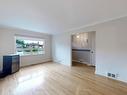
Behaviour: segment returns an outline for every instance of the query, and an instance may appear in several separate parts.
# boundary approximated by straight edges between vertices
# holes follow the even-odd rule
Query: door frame
[[[71,59],[70,62],[71,60],[70,64],[71,62],[70,66],[73,66],[72,57],[72,36],[79,33],[84,33],[86,32],[75,32],[77,33],[72,33],[70,36],[70,48],[71,46],[70,51],[70,56]],[[95,59],[94,57],[95,63],[95,68],[96,66],[96,31],[87,31],[86,33],[89,32],[95,32],[95,57],[94,55]],[[90,62],[91,60],[91,53],[90,55]],[[91,51],[90,50],[90,52],[91,52]]]

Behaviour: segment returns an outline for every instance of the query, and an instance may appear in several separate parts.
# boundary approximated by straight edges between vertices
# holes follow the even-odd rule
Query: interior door
[[[91,32],[91,47],[90,56],[91,64],[94,66],[96,66],[96,57],[95,59],[96,55],[96,46],[95,48],[96,44],[96,32]]]

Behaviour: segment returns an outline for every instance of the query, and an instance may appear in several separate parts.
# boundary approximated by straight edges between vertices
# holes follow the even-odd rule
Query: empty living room
[[[0,95],[127,95],[127,0],[0,0]]]

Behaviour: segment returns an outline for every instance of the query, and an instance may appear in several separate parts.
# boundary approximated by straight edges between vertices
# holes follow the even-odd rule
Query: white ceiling
[[[99,22],[127,15],[127,0],[0,0],[0,24],[6,26],[24,29],[41,32],[52,34],[63,32],[83,26],[85,26]]]

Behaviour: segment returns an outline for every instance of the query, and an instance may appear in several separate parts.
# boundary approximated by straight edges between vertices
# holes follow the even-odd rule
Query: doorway
[[[95,67],[96,65],[96,59],[95,61],[96,57],[95,59],[96,53],[96,32],[94,31],[92,32],[85,32],[73,34],[71,37],[72,49],[72,66],[79,64],[80,65],[84,65],[82,64],[89,66]]]

